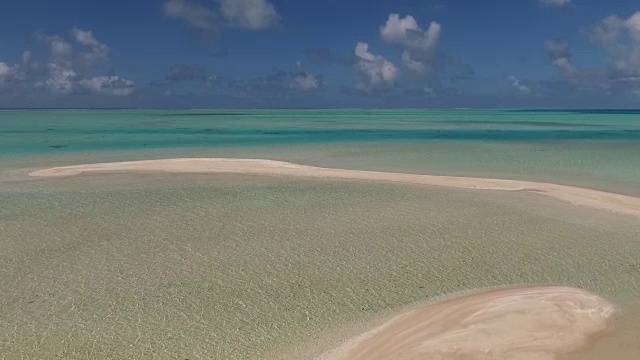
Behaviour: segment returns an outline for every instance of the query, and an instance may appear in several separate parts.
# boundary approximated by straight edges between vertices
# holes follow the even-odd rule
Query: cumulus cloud
[[[59,63],[63,63],[71,67],[71,58],[73,54],[73,49],[72,45],[61,37],[57,35],[46,35],[37,33],[36,38],[43,42],[43,43],[49,47],[51,53],[52,61]]]
[[[52,61],[58,65],[67,67],[90,66],[103,61],[108,60],[110,50],[108,46],[98,41],[94,36],[92,31],[84,30],[77,28],[73,28],[70,32],[71,36],[75,42],[85,49],[84,51],[76,51],[71,43],[59,35],[49,35],[37,33],[36,38],[43,42],[50,50]],[[24,56],[31,57],[31,53],[27,52]]]
[[[636,12],[627,19],[620,18],[616,16],[610,16],[604,19],[591,29],[591,34],[593,39],[606,50],[615,69],[620,72],[629,75],[640,75],[640,12]]]
[[[360,42],[356,46],[355,50],[356,60],[355,67],[360,75],[360,79],[356,84],[356,89],[369,94],[390,89],[395,83],[399,74],[398,68],[392,63],[380,55],[374,55],[369,50],[369,44]]]
[[[54,63],[49,63],[49,77],[44,83],[50,91],[56,94],[70,94],[76,91],[76,84],[82,77],[72,69],[64,67]]]
[[[266,0],[216,0],[220,5],[220,11],[222,15],[231,25],[243,28],[255,30],[259,30],[271,27],[277,24],[280,18],[273,4]]]
[[[8,93],[14,93],[23,88],[28,79],[28,75],[35,73],[42,72],[42,69],[39,68],[39,64],[32,62],[31,57],[31,53],[28,51],[24,51],[21,57],[21,61],[13,64],[8,64],[4,62],[0,62],[0,92],[5,94]]]
[[[630,34],[630,35],[634,40],[636,42],[640,43],[640,12],[635,12],[629,19],[625,20],[625,24]]]
[[[521,82],[521,80],[516,77],[512,75],[511,75],[507,78],[511,85],[511,86],[521,92],[529,92],[530,88],[526,85]]]
[[[617,16],[612,15],[603,19],[598,23],[591,28],[590,31],[591,38],[597,43],[601,45],[606,46],[617,45],[619,41],[620,34],[624,27],[625,21]]]
[[[11,75],[13,73],[14,69],[10,66],[3,62],[0,62],[0,77],[3,77]]]
[[[296,89],[307,92],[313,91],[318,89],[325,84],[319,76],[305,73],[301,73],[293,76],[290,83],[290,87]]]
[[[571,90],[590,94],[594,96],[613,95],[620,97],[626,97],[632,95],[640,89],[640,11],[625,19],[614,15],[606,17],[588,29],[588,33],[593,41],[607,53],[609,60],[609,66],[597,68],[579,68],[573,61],[573,57],[567,42],[563,40],[549,40],[545,42],[546,51],[552,64],[562,76],[560,80],[544,83],[540,81],[540,87],[533,83],[530,85],[548,91]]]
[[[386,24],[380,27],[380,34],[382,39],[392,44],[398,45],[404,49],[402,56],[403,64],[410,70],[416,73],[424,75],[428,73],[434,65],[436,49],[441,36],[442,28],[440,24],[436,22],[431,22],[428,28],[423,30],[412,16],[408,15],[403,18],[398,14],[390,14]]]
[[[207,6],[188,0],[166,0],[162,6],[162,10],[165,16],[184,21],[193,28],[206,34],[214,34],[218,35],[224,26],[242,28],[252,30],[261,30],[276,26],[281,16],[278,14],[274,5],[267,0],[215,0],[218,6],[216,8]]]
[[[556,68],[563,76],[568,77],[574,76],[577,72],[577,70],[572,61],[572,55],[569,49],[568,43],[564,40],[559,39],[557,40],[549,40],[545,41],[545,46],[548,55],[552,63]]]
[[[541,3],[545,5],[558,6],[560,7],[563,6],[567,5],[571,3],[571,0],[540,0]]]
[[[13,85],[17,82],[18,70],[18,65],[10,65],[0,61],[0,93],[5,93],[7,90],[7,88]]]
[[[36,38],[42,42],[50,50],[49,58],[44,61],[34,60],[31,51],[24,51],[19,62],[13,65],[8,65],[4,62],[0,63],[0,90],[7,92],[15,96],[31,96],[34,91],[45,91],[59,96],[91,93],[96,94],[123,96],[129,95],[133,92],[134,86],[133,82],[114,75],[106,76],[88,76],[98,65],[108,61],[110,48],[96,39],[92,31],[75,28],[70,31],[70,36],[79,48],[75,49],[71,42],[59,35],[36,34]]]
[[[464,67],[463,74],[456,75],[456,81],[472,77],[473,70],[467,67],[457,58],[450,56],[444,56],[438,53],[438,46],[442,35],[443,27],[437,22],[433,21],[423,28],[414,17],[409,15],[402,17],[398,14],[393,13],[388,15],[386,22],[379,27],[379,35],[383,41],[401,50],[400,61],[397,65],[382,56],[370,52],[368,43],[358,43],[355,50],[355,57],[351,61],[359,75],[359,78],[355,85],[356,89],[367,94],[379,94],[387,92],[396,86],[400,81],[409,83],[404,85],[413,87],[412,93],[424,93],[424,89],[437,89],[432,93],[426,92],[424,96],[441,96],[440,90],[445,88],[439,77],[444,74],[443,66]],[[443,71],[435,72],[436,67]]]
[[[194,28],[203,31],[212,31],[217,30],[218,27],[219,17],[216,11],[205,6],[194,3],[184,0],[168,0],[163,4],[162,9],[165,16],[181,20],[186,22]]]
[[[418,26],[417,22],[412,16],[408,15],[404,18],[400,18],[399,14],[390,14],[388,19],[385,25],[381,26],[380,31],[381,37],[388,42],[400,44],[409,47],[424,49],[428,49],[436,46],[441,34],[441,26],[436,22],[432,22],[427,30],[423,30]]]
[[[100,76],[87,79],[83,79],[78,82],[79,87],[87,90],[92,93],[101,94],[120,96],[128,96],[134,91],[134,84],[132,81],[124,79],[118,76],[110,76]]]
[[[108,58],[110,50],[108,46],[98,41],[94,36],[92,31],[84,30],[77,28],[73,28],[71,33],[76,42],[83,46],[88,47],[90,51],[83,54],[86,61],[91,62],[105,60]]]

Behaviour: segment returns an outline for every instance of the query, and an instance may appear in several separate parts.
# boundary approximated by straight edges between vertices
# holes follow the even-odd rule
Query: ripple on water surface
[[[0,189],[0,266],[2,270],[0,302],[0,350],[9,357],[120,358],[262,358],[320,337],[328,346],[343,335],[351,325],[442,294],[487,286],[521,284],[559,284],[583,288],[608,298],[624,310],[640,293],[640,227],[635,219],[575,207],[523,193],[513,194],[442,189],[367,182],[309,180],[269,177],[145,174],[113,174],[62,179],[32,180],[7,184]]]

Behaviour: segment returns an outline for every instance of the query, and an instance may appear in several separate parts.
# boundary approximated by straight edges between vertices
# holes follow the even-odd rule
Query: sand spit
[[[535,287],[497,290],[476,294],[425,306],[394,318],[387,323],[346,343],[339,348],[321,356],[318,360],[434,359],[443,360],[552,360],[558,355],[578,350],[586,346],[593,337],[608,331],[614,309],[613,305],[599,297],[579,289],[564,287]]]
[[[460,188],[517,191],[532,191],[577,205],[632,215],[640,217],[640,198],[590,189],[547,183],[525,181],[412,174],[326,168],[309,166],[280,161],[252,159],[212,158],[182,158],[172,159],[104,163],[59,167],[31,172],[29,176],[48,177],[57,177],[96,172],[149,171],[163,171],[177,173],[235,173],[242,174],[275,175],[388,181],[406,183]]]

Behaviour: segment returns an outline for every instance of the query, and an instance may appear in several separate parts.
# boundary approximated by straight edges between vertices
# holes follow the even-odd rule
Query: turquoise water
[[[190,110],[186,111],[114,111],[61,110],[57,111],[0,111],[0,155],[40,154],[79,151],[133,150],[151,148],[250,146],[278,144],[319,144],[328,143],[470,141],[486,142],[595,141],[640,141],[640,112],[626,111],[572,111],[554,112],[474,110],[442,111],[407,110],[387,110],[229,111]]]
[[[0,172],[9,168],[44,167],[82,163],[170,157],[239,157],[280,159],[314,165],[371,170],[522,179],[562,183],[636,195],[640,195],[640,111],[515,111],[493,110],[215,110],[108,110],[11,111],[0,111]]]

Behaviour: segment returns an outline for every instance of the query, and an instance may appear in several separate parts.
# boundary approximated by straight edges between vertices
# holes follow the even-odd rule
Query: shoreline
[[[225,173],[259,175],[272,175],[353,180],[361,180],[382,181],[466,189],[533,192],[576,205],[640,217],[640,198],[627,195],[571,186],[540,182],[483,178],[397,173],[317,167],[273,160],[221,158],[178,158],[174,159],[149,160],[102,163],[57,167],[33,171],[27,174],[32,177],[60,177],[77,175],[85,173],[126,172],[144,171],[149,172],[189,173],[210,174]]]

